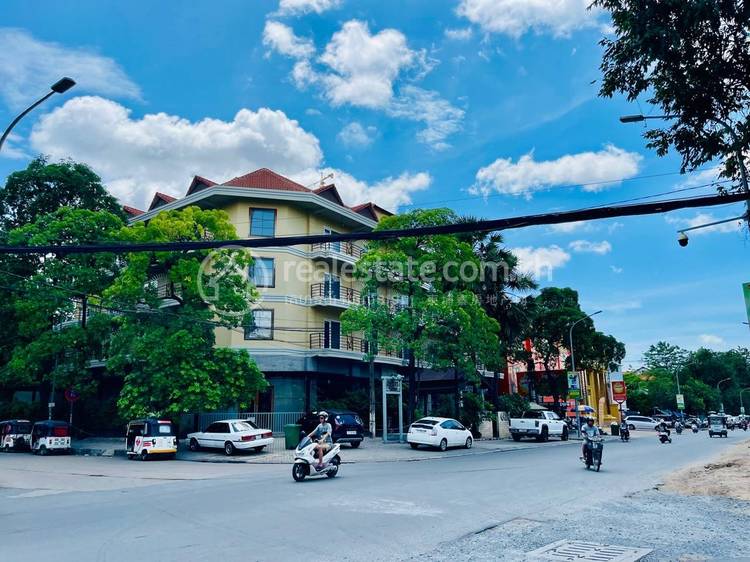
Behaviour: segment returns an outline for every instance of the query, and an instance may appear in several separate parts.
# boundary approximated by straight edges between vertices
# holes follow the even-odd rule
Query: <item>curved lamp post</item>
[[[724,408],[723,399],[721,393],[720,385],[725,382],[732,380],[731,377],[727,377],[717,382],[716,387],[719,394],[720,400],[720,412],[724,414]]]
[[[579,323],[589,318],[602,312],[602,310],[598,310],[577,320],[570,325],[569,332],[569,344],[571,359],[571,370],[575,375],[575,363],[573,343],[573,328]],[[581,438],[580,412],[578,406],[578,398],[575,400],[576,418],[578,437]]]
[[[0,149],[1,151],[4,142],[16,124],[25,116],[34,109],[56,93],[61,94],[67,91],[77,83],[74,80],[68,77],[63,77],[50,87],[50,92],[35,102],[21,113],[13,120],[0,138]]]

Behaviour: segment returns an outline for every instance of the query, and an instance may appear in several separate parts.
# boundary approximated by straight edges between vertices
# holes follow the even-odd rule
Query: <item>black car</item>
[[[354,448],[358,448],[364,438],[364,428],[362,420],[358,414],[350,411],[326,410],[329,416],[327,421],[331,424],[333,431],[332,438],[335,443],[348,443]],[[319,422],[318,411],[314,411],[299,419],[297,423],[302,426],[301,432],[308,434],[315,430]]]

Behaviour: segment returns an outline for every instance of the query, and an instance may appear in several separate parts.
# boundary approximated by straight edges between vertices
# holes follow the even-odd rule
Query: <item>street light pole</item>
[[[25,116],[34,109],[52,96],[57,93],[61,94],[73,87],[77,83],[72,79],[64,76],[50,87],[51,91],[35,102],[16,117],[10,124],[0,138],[0,151],[2,148],[3,144],[16,124]]]
[[[719,394],[720,402],[720,413],[724,413],[724,408],[723,399],[721,393],[720,385],[725,382],[731,380],[731,376],[723,379],[718,382],[717,383],[716,387]]]
[[[739,393],[740,399],[740,413],[744,415],[744,407],[742,395],[745,391],[750,390],[750,386],[749,388],[741,389]]]
[[[602,312],[602,309],[578,319],[570,325],[569,332],[569,344],[571,359],[571,371],[575,374],[575,362],[573,342],[573,328],[579,323],[589,318]],[[578,398],[575,398],[575,402],[576,420],[578,437],[581,438],[580,410],[579,412]],[[581,387],[579,379],[579,389]]]

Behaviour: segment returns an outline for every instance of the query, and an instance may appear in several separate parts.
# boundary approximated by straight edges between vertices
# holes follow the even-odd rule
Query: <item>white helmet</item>
[[[325,411],[322,411],[318,412],[318,417],[324,417],[326,420],[328,417],[328,413]]]

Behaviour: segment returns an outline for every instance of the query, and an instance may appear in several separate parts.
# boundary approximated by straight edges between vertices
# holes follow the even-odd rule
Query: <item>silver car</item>
[[[657,426],[661,423],[660,421],[650,417],[637,415],[632,415],[625,418],[626,426],[631,430],[656,430]]]

